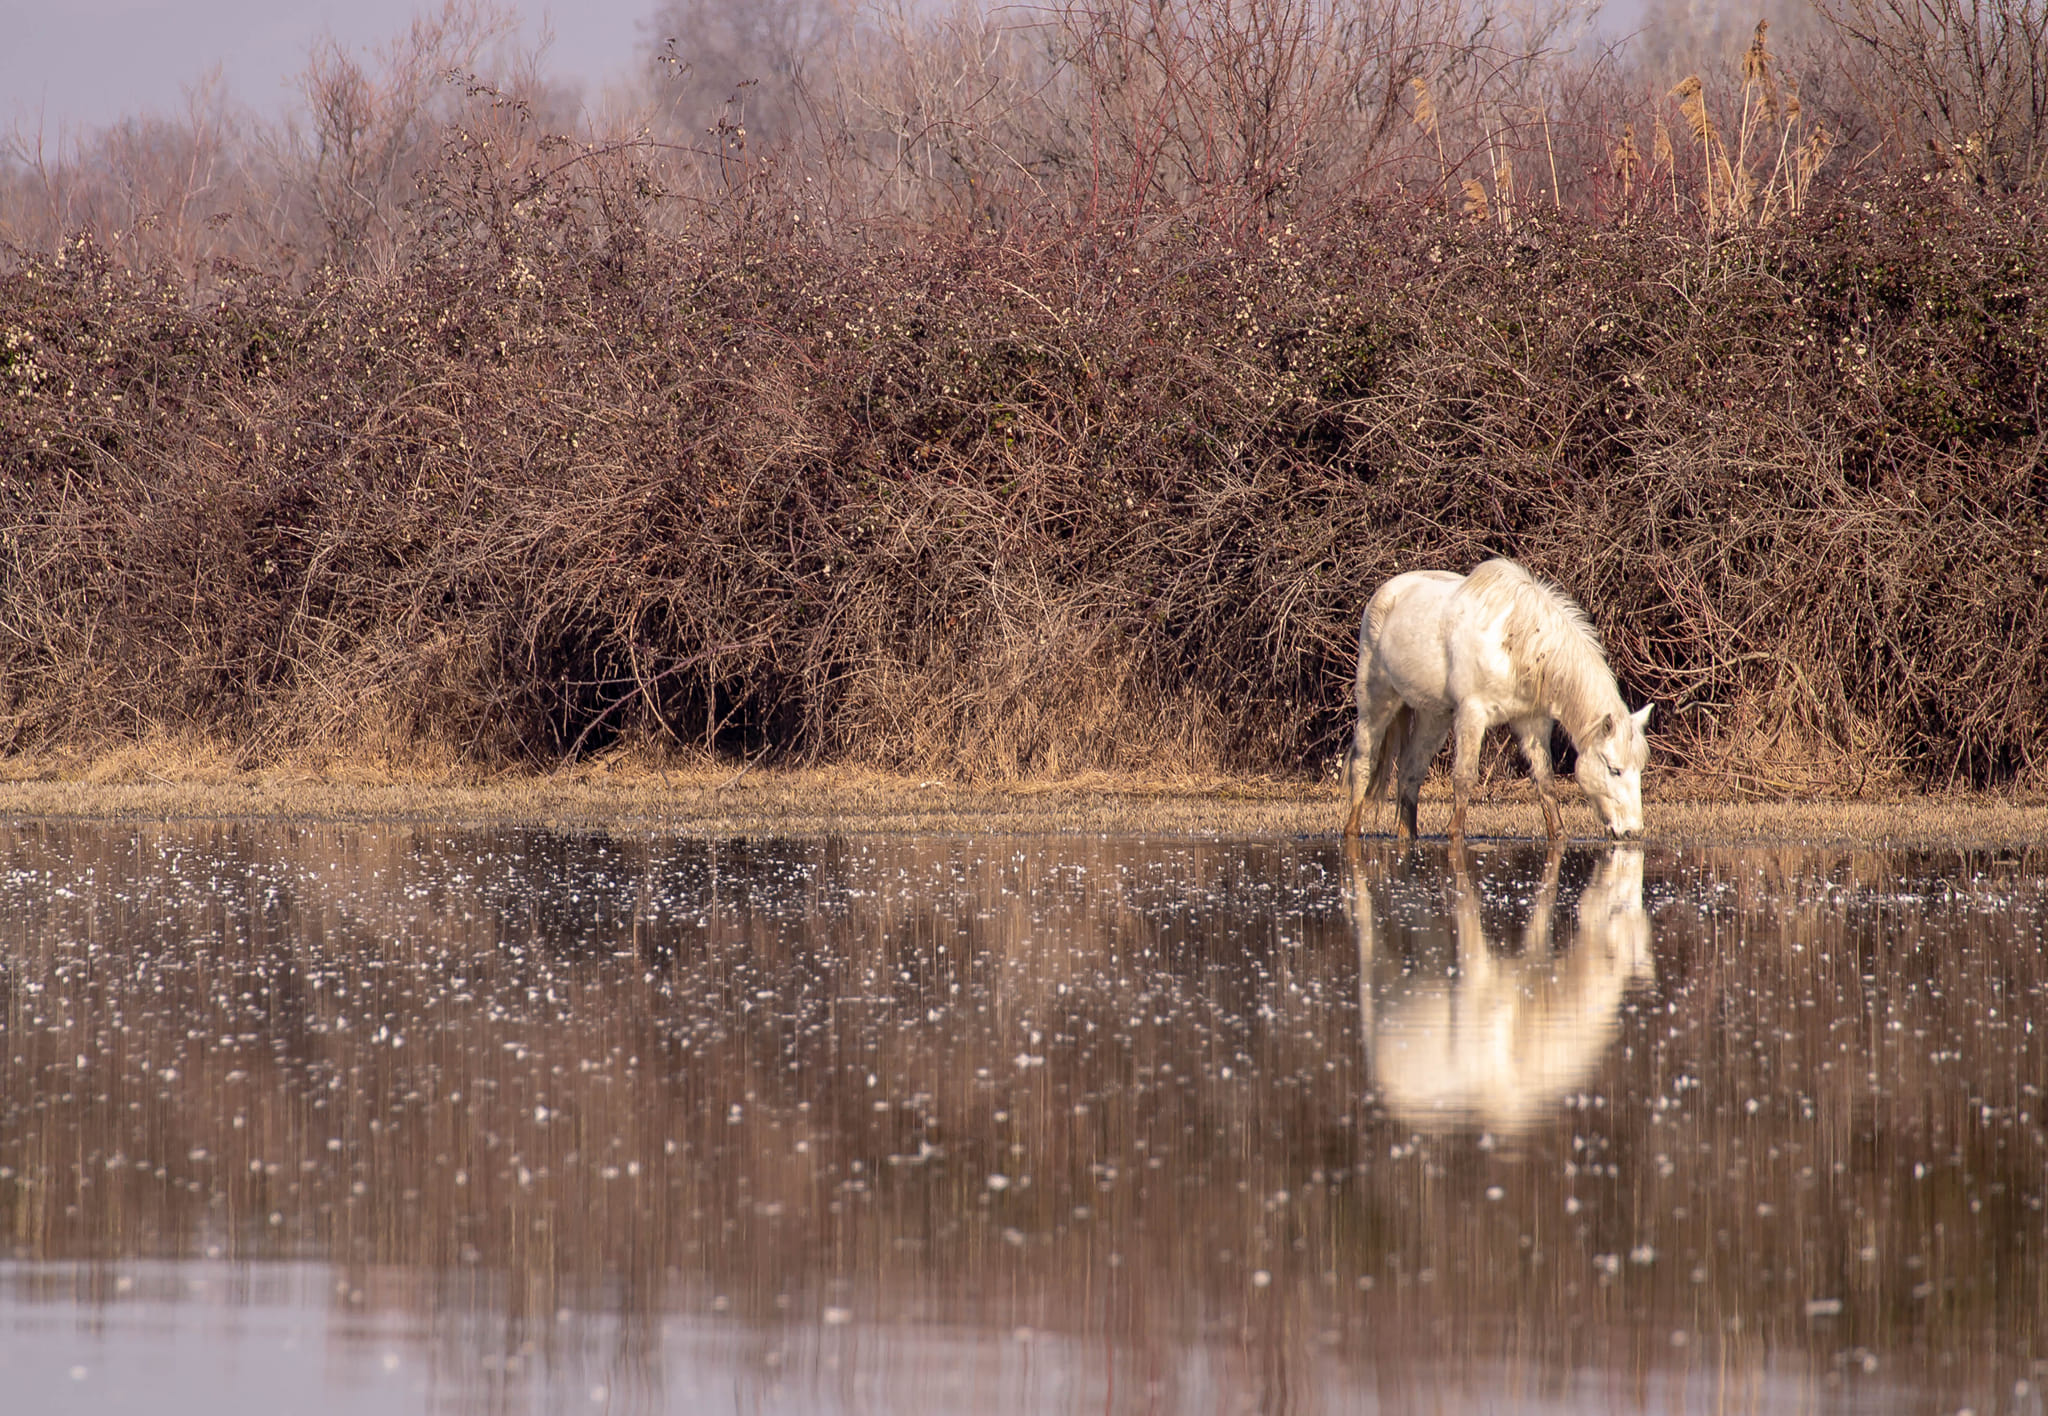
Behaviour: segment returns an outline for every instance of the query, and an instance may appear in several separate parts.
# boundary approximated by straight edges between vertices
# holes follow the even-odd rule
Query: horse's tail
[[[1397,710],[1374,750],[1372,762],[1364,793],[1365,800],[1376,800],[1380,798],[1390,777],[1393,761],[1403,753],[1413,722],[1413,709],[1404,703]]]

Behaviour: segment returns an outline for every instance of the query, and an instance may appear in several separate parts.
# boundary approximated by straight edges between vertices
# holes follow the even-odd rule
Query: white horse
[[[1642,830],[1641,773],[1649,754],[1644,733],[1652,709],[1629,713],[1588,618],[1572,600],[1507,559],[1493,559],[1464,576],[1444,571],[1418,571],[1395,576],[1374,593],[1362,619],[1356,686],[1357,724],[1343,770],[1351,804],[1344,834],[1358,837],[1364,802],[1381,793],[1393,759],[1398,756],[1397,830],[1402,839],[1416,836],[1420,787],[1445,736],[1454,734],[1452,840],[1461,842],[1483,734],[1496,725],[1510,725],[1530,765],[1551,841],[1562,838],[1563,823],[1553,784],[1549,742],[1553,722],[1562,723],[1579,753],[1575,777],[1609,832],[1623,838]]]

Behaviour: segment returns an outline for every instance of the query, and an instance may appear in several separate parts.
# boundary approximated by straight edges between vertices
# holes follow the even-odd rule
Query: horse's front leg
[[[1397,796],[1396,809],[1396,838],[1403,841],[1413,841],[1419,836],[1419,786],[1412,794],[1404,788]]]
[[[1465,838],[1466,813],[1478,775],[1481,745],[1487,725],[1485,711],[1469,703],[1459,705],[1453,724],[1453,754],[1452,779],[1454,803],[1450,839],[1461,846]]]
[[[1514,730],[1528,764],[1542,807],[1548,839],[1552,842],[1561,841],[1563,834],[1561,810],[1556,794],[1549,743],[1553,721],[1547,717],[1517,720]]]

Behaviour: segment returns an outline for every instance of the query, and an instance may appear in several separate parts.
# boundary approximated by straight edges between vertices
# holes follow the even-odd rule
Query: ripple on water
[[[2037,1410],[2048,1367],[2048,1144],[2041,1117],[2048,1072],[2048,888],[2036,853],[1481,847],[1455,861],[1439,846],[991,838],[686,842],[648,836],[251,823],[1,828],[0,1377],[37,1411],[146,1405],[171,1372],[220,1395],[216,1409],[399,1410],[673,1410],[744,1394],[749,1405],[909,1410],[1331,1406],[1426,1397],[1506,1409],[1666,1406]]]

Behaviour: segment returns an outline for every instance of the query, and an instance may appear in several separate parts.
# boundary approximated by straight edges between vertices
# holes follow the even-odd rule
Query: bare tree
[[[1533,9],[1515,18],[1492,4],[1442,5],[1413,0],[1202,0],[1178,7],[1158,0],[1072,0],[1058,12],[1062,49],[1072,79],[1065,123],[1077,149],[1086,146],[1092,198],[1110,183],[1132,207],[1231,206],[1239,217],[1259,224],[1338,197],[1402,181],[1440,182],[1483,146],[1506,110],[1523,110],[1521,85],[1548,50],[1565,15],[1564,7]]]
[[[434,157],[441,128],[461,93],[449,80],[477,71],[494,46],[502,47],[517,30],[517,15],[486,0],[446,0],[438,12],[417,16],[406,31],[365,57],[352,52],[330,37],[317,43],[300,80],[308,127],[291,126],[277,136],[272,151],[280,166],[300,172],[299,194],[311,209],[325,257],[347,266],[384,264],[396,248],[399,208],[412,193],[415,175]]]
[[[13,132],[4,145],[6,165],[0,176],[0,241],[29,250],[51,250],[70,233],[89,229],[110,253],[139,268],[170,268],[190,275],[212,258],[239,253],[253,234],[235,223],[252,183],[242,161],[246,148],[246,123],[229,104],[217,69],[188,91],[182,115],[130,117],[68,145],[49,142],[43,133]]]
[[[1484,0],[1452,6],[1406,0],[1064,0],[1050,7],[990,7],[969,2],[941,14],[907,8],[864,12],[814,89],[821,134],[858,159],[880,186],[881,206],[901,212],[972,212],[974,222],[998,225],[1026,204],[1073,219],[1142,224],[1195,211],[1230,225],[1263,226],[1354,195],[1408,181],[1437,186],[1491,145],[1500,172],[1504,143],[1543,126],[1534,108],[1539,71],[1575,18],[1572,6],[1541,4],[1513,12]]]
[[[696,135],[722,126],[743,147],[793,143],[805,128],[805,93],[819,64],[852,26],[850,7],[833,0],[664,0],[642,27],[653,49],[659,102],[674,128]]]
[[[1821,14],[1861,59],[1852,76],[1903,161],[1917,152],[1931,152],[1941,163],[1983,185],[2008,190],[2039,184],[2048,160],[2048,5],[2041,0],[1815,0]]]

